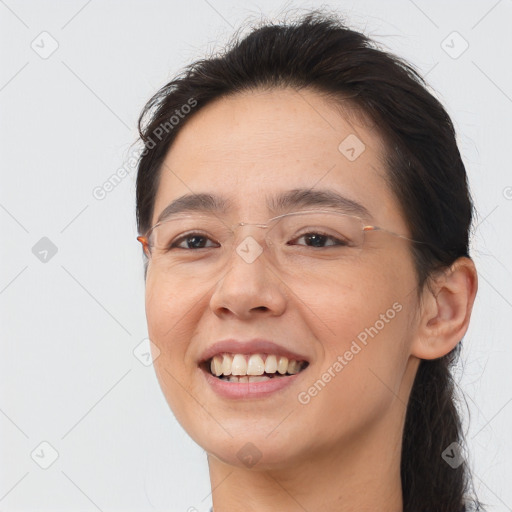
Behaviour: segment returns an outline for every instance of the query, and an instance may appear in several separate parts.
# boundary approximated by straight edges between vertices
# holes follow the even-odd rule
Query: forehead
[[[386,217],[399,223],[398,207],[384,179],[384,145],[377,131],[364,122],[350,104],[341,109],[333,102],[310,90],[273,89],[246,92],[218,99],[195,113],[178,134],[163,162],[153,217],[154,222],[170,202],[184,195],[206,193],[229,198],[229,204],[240,215],[265,215],[269,213],[267,199],[281,192],[297,189],[330,189],[365,206],[374,218]]]

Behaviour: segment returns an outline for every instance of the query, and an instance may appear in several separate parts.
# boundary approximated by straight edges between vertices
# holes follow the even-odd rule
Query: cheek
[[[169,380],[165,374],[164,368],[174,375],[180,376],[181,380],[188,378],[186,373],[192,363],[188,349],[199,322],[201,308],[204,307],[204,291],[199,290],[193,294],[186,286],[185,291],[163,275],[149,274],[146,283],[146,289],[145,304],[149,339],[160,349],[160,355],[154,362],[159,378],[163,377],[165,381]]]
[[[378,303],[368,304],[369,300],[354,301],[349,304],[339,304],[341,314],[329,324],[338,335],[322,339],[324,352],[315,370],[305,382],[297,398],[304,408],[305,419],[311,429],[319,428],[324,434],[318,436],[330,435],[334,438],[342,433],[349,437],[362,432],[367,427],[378,422],[387,414],[401,392],[402,377],[407,363],[405,344],[407,327],[405,307],[396,301],[388,303],[379,299]],[[317,423],[319,417],[327,421],[320,427]]]
[[[370,402],[375,403],[382,394],[392,395],[386,387],[394,390],[400,383],[400,377],[408,359],[407,344],[409,333],[408,311],[411,307],[411,292],[414,288],[414,275],[406,265],[400,269],[390,261],[381,260],[378,266],[366,266],[364,271],[359,271],[355,268],[321,287],[323,292],[315,294],[305,288],[297,293],[304,301],[301,314],[306,320],[308,329],[320,343],[319,365],[313,378],[329,381],[331,392],[324,394],[328,403],[334,396],[341,397],[334,401],[349,406],[353,397],[365,398]]]
[[[185,390],[190,386],[191,370],[193,364],[188,351],[190,340],[193,336],[198,323],[198,313],[201,307],[200,300],[204,293],[197,294],[183,293],[177,283],[170,283],[168,277],[149,273],[146,282],[146,313],[149,338],[158,349],[158,356],[153,362],[154,370],[163,393],[167,402],[180,424],[186,426],[188,419],[193,413],[194,402],[190,400],[190,395]]]
[[[321,279],[317,278],[313,281],[298,276],[291,285],[294,297],[293,301],[300,309],[300,314],[307,322],[317,338],[329,347],[331,342],[335,348],[342,342],[355,337],[362,331],[379,321],[378,326],[382,328],[379,315],[389,313],[383,320],[388,326],[388,318],[394,319],[397,307],[393,308],[393,304],[397,303],[401,304],[414,286],[412,275],[404,265],[404,271],[389,258],[388,262],[386,256],[379,258],[374,257],[372,262],[361,262],[348,268],[335,268]]]
[[[178,337],[182,331],[183,327],[189,324],[194,314],[195,308],[199,301],[202,295],[201,291],[197,289],[197,293],[191,293],[189,287],[183,286],[175,281],[171,280],[169,276],[161,273],[153,272],[148,272],[146,283],[146,292],[145,296],[146,314],[148,324],[148,328],[155,338],[162,339],[162,337],[171,339]]]

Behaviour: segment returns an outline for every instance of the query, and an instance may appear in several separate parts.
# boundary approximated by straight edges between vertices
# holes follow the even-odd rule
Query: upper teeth
[[[212,358],[210,366],[211,373],[217,376],[226,375],[263,375],[263,373],[275,373],[276,371],[283,375],[286,373],[292,374],[296,374],[302,369],[303,363],[295,360],[290,360],[286,357],[282,356],[259,354],[254,354],[249,357],[243,354],[224,354],[220,355],[216,355]]]

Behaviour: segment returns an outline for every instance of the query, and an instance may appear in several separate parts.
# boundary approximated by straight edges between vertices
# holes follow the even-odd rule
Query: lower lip
[[[285,377],[275,377],[265,381],[255,382],[244,382],[240,383],[225,381],[214,376],[201,367],[200,370],[213,390],[219,395],[226,398],[237,399],[264,398],[277,391],[281,390],[294,383],[297,379],[305,370],[293,375]]]

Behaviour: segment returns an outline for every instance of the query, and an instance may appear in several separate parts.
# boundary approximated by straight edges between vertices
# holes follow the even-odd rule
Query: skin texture
[[[418,300],[413,262],[408,241],[376,231],[367,235],[364,249],[352,263],[333,266],[325,276],[312,280],[307,272],[291,275],[285,269],[279,275],[264,255],[249,265],[234,252],[225,270],[204,280],[189,272],[165,272],[149,263],[146,285],[146,311],[150,338],[161,353],[153,363],[164,395],[175,416],[191,437],[207,452],[215,512],[248,511],[401,511],[400,451],[407,402],[420,359],[434,359],[447,354],[466,333],[478,282],[472,260],[460,257],[447,273],[439,276]],[[313,90],[274,89],[245,92],[216,101],[195,113],[180,133],[165,159],[154,209],[153,224],[168,203],[184,194],[206,192],[231,198],[235,207],[225,216],[226,223],[264,222],[272,216],[266,207],[266,196],[296,188],[329,188],[363,204],[374,218],[371,223],[404,235],[409,234],[399,205],[384,180],[384,148],[377,132],[350,111],[337,108]],[[232,400],[216,396],[196,366],[202,352],[217,340],[228,338],[247,340],[257,337],[268,339],[307,356],[311,364],[295,383],[265,399]],[[365,345],[308,404],[300,404],[296,395],[306,390],[346,352],[364,329],[374,325],[397,302],[402,309]],[[349,161],[337,148],[349,134],[355,134],[365,145],[365,150],[355,161]],[[254,467],[247,467],[236,453],[250,442],[258,449],[260,458]],[[239,240],[253,232],[238,231]]]

